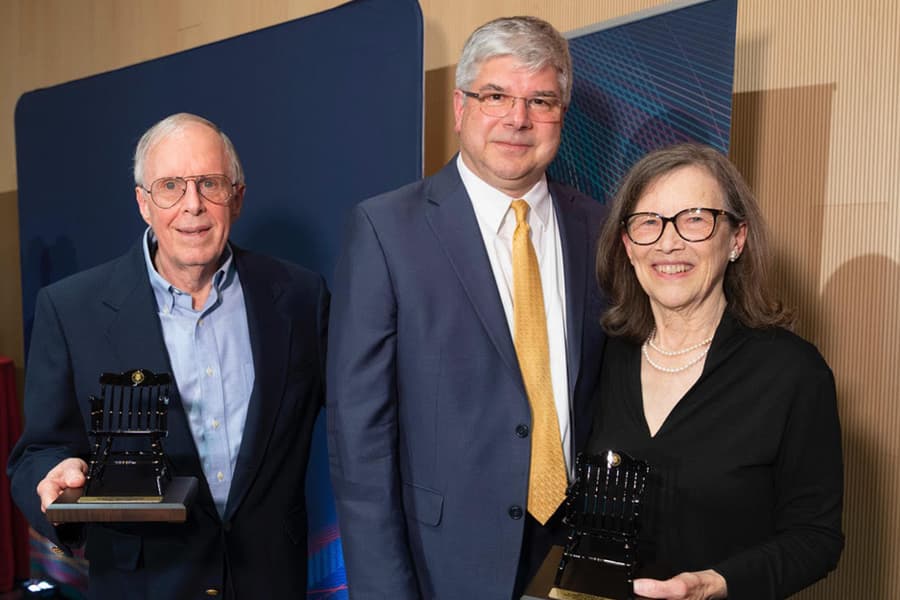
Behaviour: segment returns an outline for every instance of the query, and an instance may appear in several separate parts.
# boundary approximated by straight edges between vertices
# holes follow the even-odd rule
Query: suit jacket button
[[[508,513],[511,518],[516,520],[521,519],[523,515],[523,508],[517,505],[513,505],[509,507]]]
[[[205,594],[208,596],[213,597],[217,596],[221,593],[218,589],[214,588],[210,588],[205,590]]]
[[[225,533],[229,533],[231,531],[232,527],[231,523],[232,522],[228,521],[223,524],[223,529]]]
[[[529,427],[524,424],[520,424],[516,426],[515,431],[517,436],[521,438],[526,438],[529,434]]]

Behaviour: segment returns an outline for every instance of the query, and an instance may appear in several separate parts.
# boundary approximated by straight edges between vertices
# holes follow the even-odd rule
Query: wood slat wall
[[[900,4],[893,0],[739,0],[732,156],[758,195],[773,231],[776,283],[801,317],[800,332],[818,345],[835,371],[844,436],[847,493],[845,510],[846,550],[837,573],[800,595],[803,599],[890,598],[900,595],[900,375],[894,365],[900,357],[900,40]],[[272,0],[264,3],[239,0],[8,0],[0,4],[0,275],[7,282],[19,282],[13,127],[14,101],[25,91],[108,70],[291,19],[340,4],[340,0]],[[665,3],[657,0],[420,0],[424,15],[426,82],[426,170],[431,173],[452,155],[455,145],[449,101],[456,58],[470,30],[488,19],[511,14],[536,14],[565,31]],[[0,351],[22,364],[21,305],[18,284],[0,287]]]

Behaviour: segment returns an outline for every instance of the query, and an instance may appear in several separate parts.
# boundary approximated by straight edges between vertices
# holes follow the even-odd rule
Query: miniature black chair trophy
[[[129,502],[162,502],[171,475],[161,442],[167,433],[167,419],[171,376],[165,373],[157,374],[147,370],[136,369],[122,373],[103,373],[99,380],[101,388],[100,395],[90,397],[90,433],[93,443],[84,495],[78,499],[78,503]]]
[[[600,598],[614,600],[633,598],[632,587],[637,560],[637,541],[641,506],[649,465],[622,452],[609,450],[602,455],[579,454],[576,459],[574,482],[569,487],[563,509],[563,523],[571,528],[565,548],[554,547],[546,561],[544,571],[547,583],[537,585],[540,573],[525,598],[581,599]],[[551,561],[557,565],[551,586],[549,581],[553,567]]]

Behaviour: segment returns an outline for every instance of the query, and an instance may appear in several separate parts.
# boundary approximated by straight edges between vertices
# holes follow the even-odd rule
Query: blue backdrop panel
[[[730,134],[737,0],[709,0],[701,2],[678,2],[571,33],[569,41],[575,75],[572,104],[567,112],[560,152],[548,172],[556,179],[568,183],[604,203],[612,197],[619,181],[631,165],[652,149],[684,141],[696,141],[709,144],[727,153]]]
[[[415,0],[357,0],[333,10],[138,65],[26,94],[19,101],[15,116],[18,172],[24,320],[28,345],[35,297],[39,287],[122,254],[135,242],[145,226],[135,205],[131,158],[137,139],[150,125],[168,114],[184,111],[200,114],[219,124],[233,140],[246,169],[247,189],[243,212],[231,238],[240,246],[285,257],[330,276],[338,251],[346,210],[359,200],[421,177],[423,61],[421,12]],[[347,594],[324,450],[324,428],[318,424],[308,482],[311,529],[310,596],[335,598]]]

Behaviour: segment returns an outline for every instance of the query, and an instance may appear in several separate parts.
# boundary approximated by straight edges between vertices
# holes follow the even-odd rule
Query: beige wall
[[[900,355],[900,80],[900,9],[896,0],[739,0],[732,156],[759,196],[774,232],[776,277],[786,299],[799,308],[802,332],[819,346],[836,373],[844,435],[847,488],[845,521],[848,543],[839,571],[804,594],[804,598],[886,598],[900,596],[900,380],[894,366]],[[130,64],[258,28],[340,4],[337,0],[215,0],[6,0],[0,4],[0,275],[7,284],[0,289],[0,352],[23,364],[12,110],[22,92]],[[663,3],[659,0],[421,0],[425,20],[426,110],[426,171],[433,172],[453,153],[449,100],[455,60],[469,31],[489,18],[512,14],[537,14],[565,31]]]

